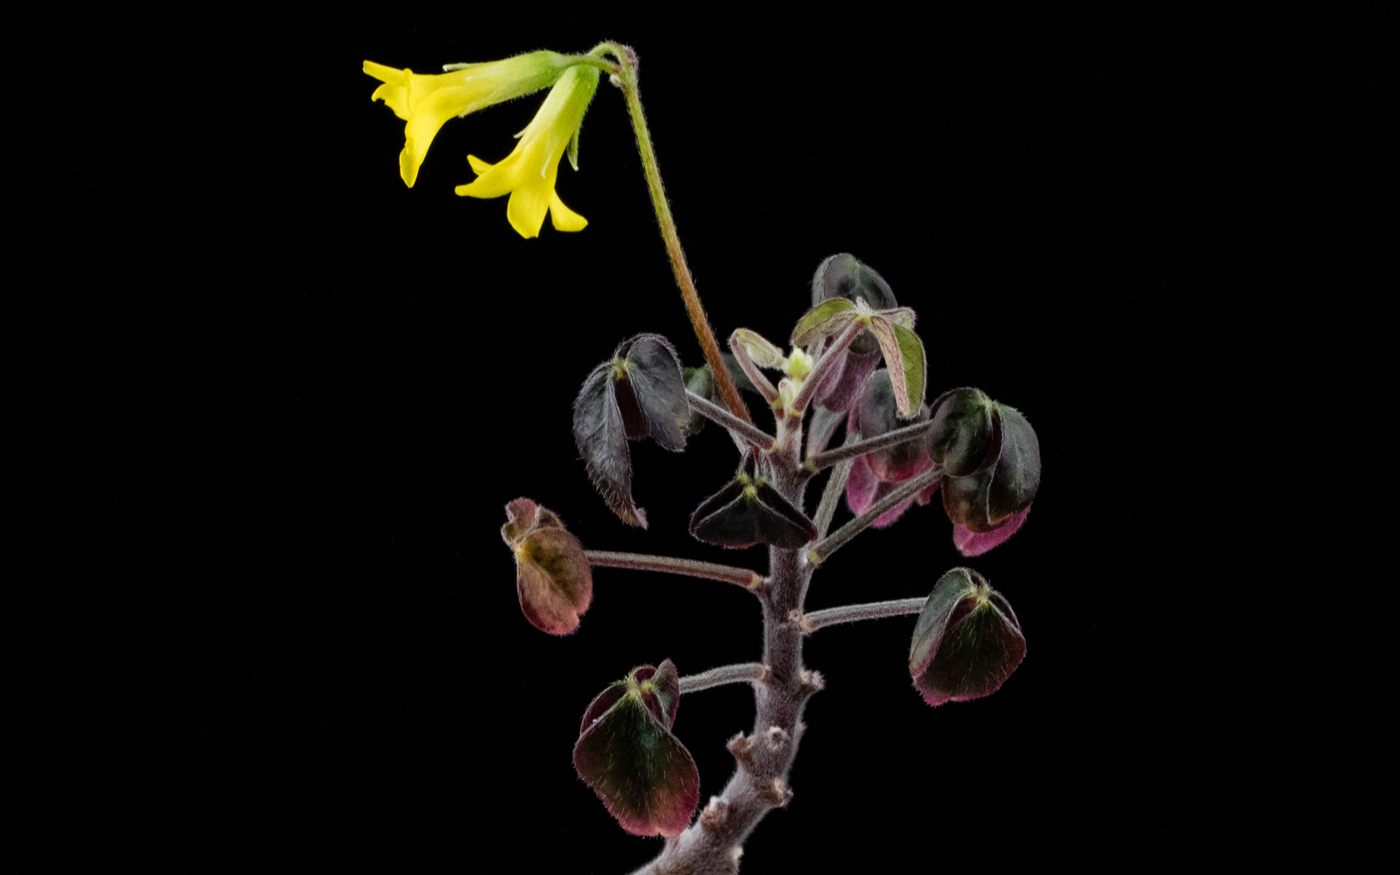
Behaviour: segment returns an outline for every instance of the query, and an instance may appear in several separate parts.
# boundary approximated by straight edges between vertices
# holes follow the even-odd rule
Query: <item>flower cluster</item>
[[[405,145],[400,156],[400,175],[410,188],[434,138],[448,118],[460,117],[495,104],[553,86],[536,116],[520,135],[513,151],[494,166],[472,155],[467,158],[478,179],[455,189],[458,195],[490,199],[510,194],[507,215],[512,226],[523,238],[537,237],[547,212],[556,230],[577,232],[588,224],[583,217],[566,207],[554,191],[560,161],[567,149],[576,171],[579,128],[598,83],[599,69],[577,64],[554,52],[539,51],[489,63],[447,65],[443,74],[421,74],[364,61],[364,72],[383,82],[372,94],[372,100],[383,100],[405,123]]]

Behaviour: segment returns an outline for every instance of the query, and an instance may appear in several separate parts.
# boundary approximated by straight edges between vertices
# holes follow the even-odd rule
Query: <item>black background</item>
[[[620,91],[602,83],[582,129],[581,172],[560,169],[558,193],[590,226],[523,241],[505,221],[505,201],[457,198],[468,153],[499,161],[538,107],[537,95],[446,124],[410,190],[396,173],[403,123],[370,97],[363,59],[423,72],[543,48],[576,53],[611,38],[640,52],[642,93],[682,241],[717,334],[748,326],[781,343],[808,304],[810,274],[825,255],[848,250],[876,268],[918,316],[934,392],[971,384],[1025,412],[1041,439],[1044,483],[1024,530],[988,555],[964,561],[938,508],[913,508],[895,528],[864,534],[817,573],[808,608],[927,594],[943,570],[968,563],[1011,599],[1029,639],[1028,659],[993,698],[928,709],[911,686],[905,662],[913,617],[830,628],[809,639],[805,659],[829,684],[809,705],[790,806],[767,816],[745,847],[744,872],[963,865],[1112,868],[1146,858],[1221,859],[1270,851],[1286,832],[1270,817],[1283,759],[1291,782],[1314,767],[1321,735],[1275,718],[1282,691],[1299,681],[1249,625],[1232,587],[1269,578],[1254,549],[1263,529],[1236,506],[1273,500],[1263,461],[1246,451],[1258,409],[1272,404],[1307,332],[1292,319],[1312,307],[1317,268],[1301,246],[1341,219],[1329,201],[1352,143],[1374,140],[1374,108],[1322,74],[1345,55],[1366,82],[1379,68],[1350,42],[1364,24],[1288,10],[1227,19],[1197,12],[1037,18],[1004,12],[979,19],[678,17],[666,26],[604,9],[554,14],[461,7],[385,10],[350,21],[289,12],[259,20],[188,98],[197,133],[165,146],[166,237],[123,268],[139,292],[110,310],[121,337],[94,384],[109,441],[96,456],[100,499],[84,513],[110,535],[92,558],[125,582],[100,611],[101,653],[90,668],[101,735],[92,760],[100,808],[129,819],[129,847],[192,871],[280,868],[620,872],[645,863],[662,843],[623,834],[570,766],[578,719],[591,697],[635,665],[672,658],[683,674],[758,657],[761,625],[752,596],[724,584],[600,568],[592,607],[574,636],[550,638],[522,619],[500,530],[505,502],[523,494],[557,511],[587,548],[681,555],[759,568],[760,552],[727,553],[687,537],[688,513],[733,472],[733,445],[711,426],[680,455],[634,443],[635,495],[652,519],[649,532],[622,526],[590,488],[570,432],[570,404],[587,372],[637,331],[666,334],[690,365],[700,361],[653,218]],[[703,803],[733,771],[725,739],[752,726],[751,694],[742,684],[686,696],[675,730],[700,765]],[[191,27],[184,49],[193,71],[218,33]]]

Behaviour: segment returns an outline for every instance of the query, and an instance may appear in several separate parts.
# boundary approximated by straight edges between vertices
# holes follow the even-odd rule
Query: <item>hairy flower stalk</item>
[[[631,117],[645,174],[662,235],[690,319],[707,361],[712,368],[726,405],[735,416],[752,424],[752,419],[724,362],[719,346],[702,306],[682,249],[661,178],[640,98],[637,79],[637,57],[632,48],[613,43],[602,43],[591,55],[602,49],[617,58],[620,69],[613,81],[623,90]]]

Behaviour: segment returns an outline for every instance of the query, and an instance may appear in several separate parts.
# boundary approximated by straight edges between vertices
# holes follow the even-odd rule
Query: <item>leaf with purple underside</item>
[[[578,774],[594,790],[607,809],[627,832],[639,835],[676,836],[688,826],[699,801],[699,776],[694,761],[686,748],[671,732],[679,696],[679,680],[674,665],[667,659],[658,670],[646,665],[634,670],[627,680],[610,686],[592,702],[586,712],[572,759]]]
[[[1022,526],[1031,506],[1027,506],[1024,510],[1010,517],[1000,526],[990,532],[977,533],[960,524],[954,524],[953,535],[954,545],[966,558],[980,555],[1003,543]]]
[[[873,438],[914,423],[899,422],[894,390],[888,370],[881,369],[874,372],[866,381],[857,404],[852,410],[851,421],[854,428],[864,439]],[[865,454],[866,461],[874,475],[882,482],[899,483],[925,470],[931,466],[925,439],[920,435],[896,445]],[[921,407],[914,419],[915,423],[928,418],[928,408]]]
[[[991,438],[982,467],[967,476],[942,478],[943,500],[945,511],[952,522],[963,525],[975,533],[986,533],[998,528],[1010,517],[1028,507],[1038,490],[1041,468],[1038,441],[1033,429],[1019,412],[1005,405],[993,404]]]
[[[1027,648],[1019,623],[1009,603],[976,572],[966,568],[954,568],[940,578],[919,616],[911,644],[909,668],[916,687],[929,705],[935,706],[951,701],[963,701],[988,695],[996,691],[1023,660]]]
[[[564,528],[556,514],[526,498],[519,498],[507,505],[508,520],[501,533],[514,554],[517,568],[517,592],[522,612],[530,623],[543,631],[557,635],[569,634],[579,626],[579,618],[591,604],[591,570],[580,542]]]

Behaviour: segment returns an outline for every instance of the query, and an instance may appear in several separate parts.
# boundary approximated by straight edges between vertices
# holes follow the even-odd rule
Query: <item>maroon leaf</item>
[[[1024,659],[1026,644],[1019,623],[1009,603],[976,572],[966,568],[955,568],[946,573],[936,584],[917,621],[910,650],[909,666],[915,685],[928,704],[935,706],[951,701],[962,701],[989,695],[997,690]]]
[[[657,669],[647,665],[634,670],[626,680],[609,686],[588,706],[572,758],[578,775],[594,790],[609,812],[627,832],[639,835],[676,836],[690,824],[699,800],[699,775],[693,759],[683,744],[671,733],[679,698],[679,680],[674,666],[668,659]]]
[[[526,498],[518,498],[507,505],[508,522],[501,528],[503,537],[514,553],[517,567],[517,589],[522,612],[533,626],[551,634],[562,635],[573,632],[579,626],[579,618],[591,604],[591,570],[581,544],[563,526],[557,515]]]

